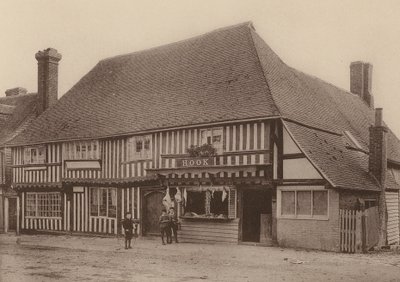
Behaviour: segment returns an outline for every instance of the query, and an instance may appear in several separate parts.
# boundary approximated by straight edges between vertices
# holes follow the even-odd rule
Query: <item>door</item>
[[[149,235],[160,235],[159,222],[159,218],[161,214],[162,208],[163,210],[162,200],[166,194],[162,191],[150,191],[144,192],[143,199],[143,232],[142,230],[144,236]]]
[[[267,234],[263,234],[265,233],[269,233],[271,229],[271,225],[272,221],[270,220],[272,211],[271,204],[271,196],[270,192],[266,191],[258,190],[244,190],[242,196],[243,194],[243,206],[242,229],[242,241],[247,242],[260,242],[261,232],[264,238]]]
[[[17,198],[8,198],[8,231],[16,231],[17,227]]]

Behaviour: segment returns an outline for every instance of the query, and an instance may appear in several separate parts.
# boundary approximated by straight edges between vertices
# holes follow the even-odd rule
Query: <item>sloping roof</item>
[[[195,38],[148,50],[115,57],[101,61],[70,90],[59,101],[52,109],[43,113],[24,134],[15,139],[12,144],[37,143],[48,141],[102,137],[132,133],[140,131],[193,124],[198,124],[256,117],[275,116],[279,114],[272,100],[253,45],[249,30],[249,23],[218,30]]]
[[[0,114],[2,117],[0,120],[0,146],[3,146],[7,142],[11,140],[17,135],[23,131],[33,120],[36,116],[36,109],[37,93],[26,94],[6,97],[0,97]]]
[[[293,122],[283,121],[286,127],[307,157],[317,168],[321,173],[334,187],[341,188],[350,188],[358,190],[364,190],[379,191],[380,189],[376,184],[376,180],[372,178],[368,171],[368,156],[366,153],[348,148],[346,137],[342,135],[338,135],[311,128]],[[387,175],[386,186],[392,189],[399,189],[399,186],[389,172]]]
[[[214,31],[197,37],[160,47],[102,60],[69,91],[65,94],[55,106],[45,112],[22,134],[16,137],[10,144],[19,145],[81,139],[102,138],[172,127],[263,117],[279,117],[297,123],[289,123],[288,129],[306,150],[316,142],[311,136],[318,131],[335,148],[342,148],[343,154],[342,163],[333,162],[330,168],[326,163],[332,162],[323,146],[310,156],[330,180],[333,186],[374,190],[377,186],[367,172],[367,156],[339,146],[343,141],[343,131],[350,131],[364,149],[368,150],[368,127],[374,123],[374,112],[357,96],[321,80],[298,71],[286,65],[256,33],[251,23],[245,23]],[[391,159],[400,162],[400,140],[389,130],[388,139],[388,154]],[[348,168],[349,176],[341,178],[343,172],[339,166]]]

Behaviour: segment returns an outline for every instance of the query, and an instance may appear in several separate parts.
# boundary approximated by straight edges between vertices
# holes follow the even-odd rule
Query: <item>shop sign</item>
[[[192,167],[204,167],[213,166],[214,164],[214,158],[212,157],[198,157],[194,158],[184,158],[176,159],[176,166],[179,167],[191,168]]]

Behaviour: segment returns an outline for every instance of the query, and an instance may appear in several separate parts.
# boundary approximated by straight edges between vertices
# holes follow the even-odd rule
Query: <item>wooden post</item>
[[[361,211],[356,211],[355,214],[356,227],[355,230],[355,239],[356,237],[355,244],[355,252],[360,253],[362,252],[365,246],[365,245],[363,242],[363,219],[365,222],[365,217]]]

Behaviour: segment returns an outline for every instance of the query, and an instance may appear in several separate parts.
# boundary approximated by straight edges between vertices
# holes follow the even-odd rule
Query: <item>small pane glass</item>
[[[295,192],[293,191],[282,191],[281,194],[282,197],[281,202],[281,214],[284,215],[294,215],[295,213]]]

